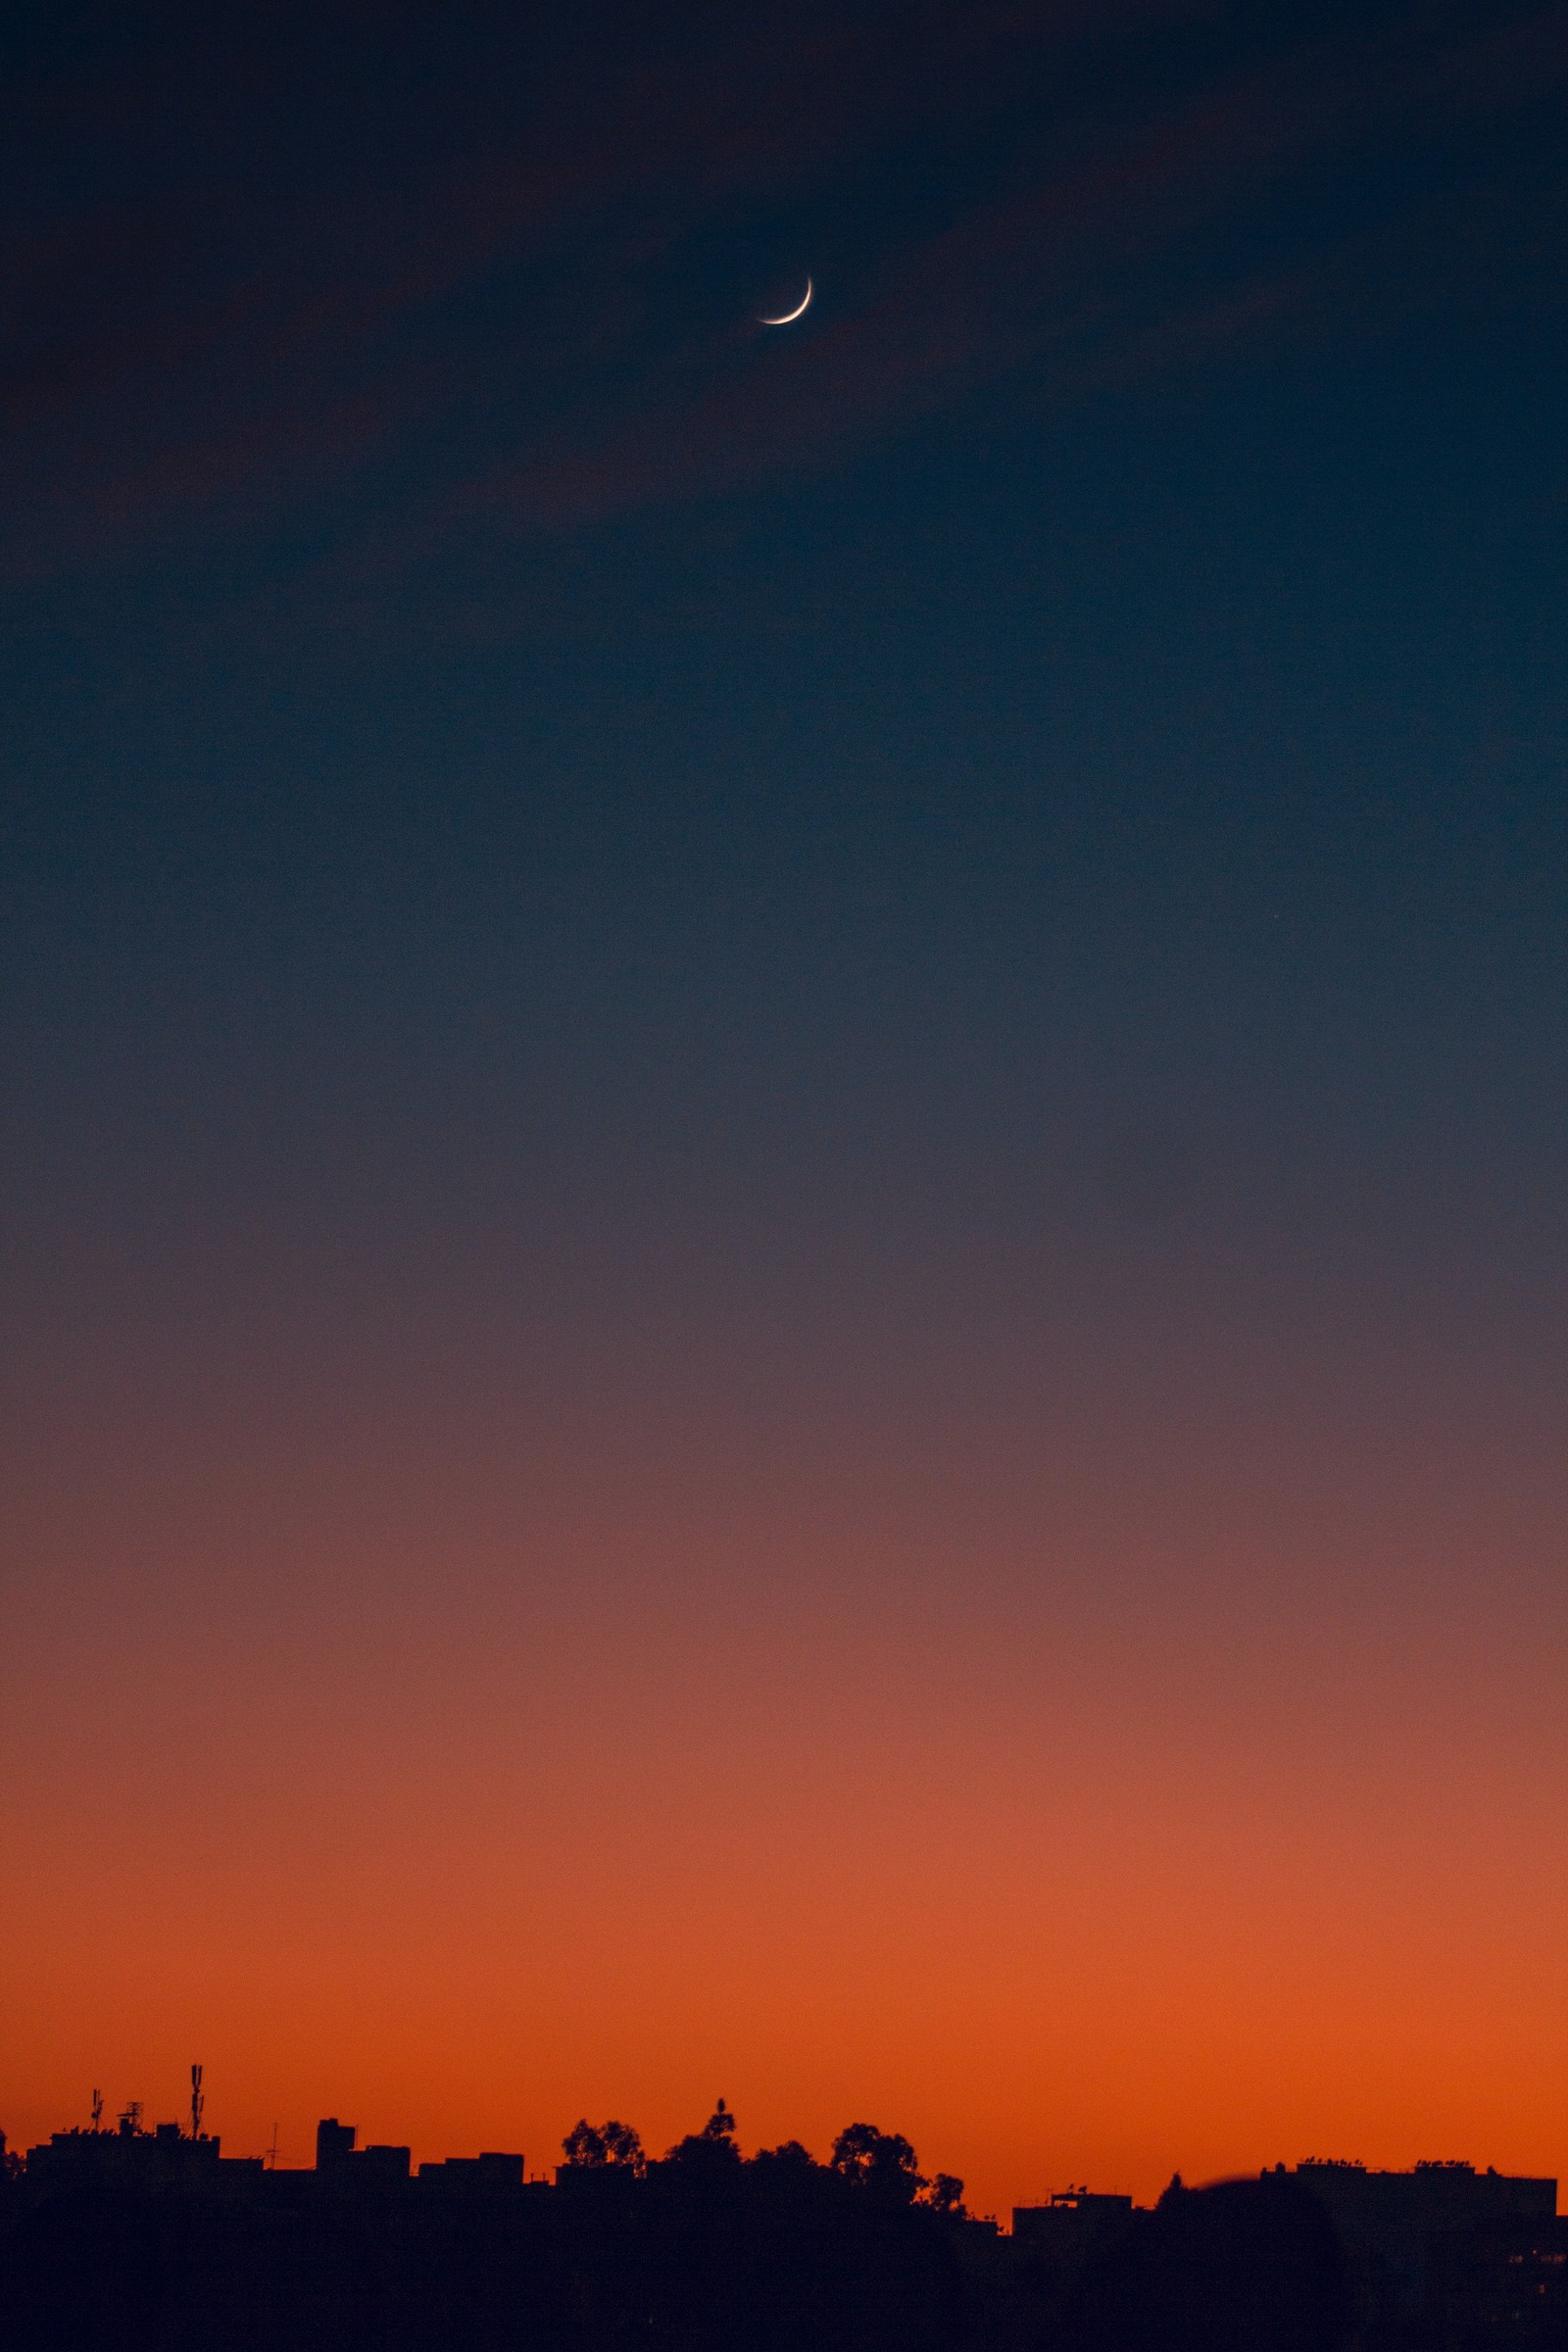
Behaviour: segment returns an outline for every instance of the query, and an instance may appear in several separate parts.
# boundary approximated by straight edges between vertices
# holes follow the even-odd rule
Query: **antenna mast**
[[[190,2071],[191,2081],[190,2115],[190,2136],[193,2141],[201,2136],[201,2126],[205,2103],[205,2099],[202,2087],[203,2068],[200,2064],[193,2064]]]
[[[91,2096],[91,2130],[95,2134],[101,2131],[104,2106],[104,2098],[101,2089],[94,2087]]]

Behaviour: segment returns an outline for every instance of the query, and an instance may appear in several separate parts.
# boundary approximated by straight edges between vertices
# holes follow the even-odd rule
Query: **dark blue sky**
[[[22,1323],[52,1318],[55,1281],[198,1288],[193,1233],[290,1230],[319,1291],[373,1228],[403,1280],[527,1244],[615,1290],[661,1250],[781,1273],[763,1319],[838,1292],[877,1238],[906,1268],[1029,1252],[1045,1235],[1201,1298],[1230,1250],[1294,1270],[1291,1296],[1413,1297],[1450,1344],[1549,1352],[1563,1135],[1563,35],[1532,9],[1139,7],[999,9],[265,11],[237,28],[185,10],[40,12],[7,36],[6,1139]],[[752,317],[812,274],[818,293],[798,329],[770,337]]]

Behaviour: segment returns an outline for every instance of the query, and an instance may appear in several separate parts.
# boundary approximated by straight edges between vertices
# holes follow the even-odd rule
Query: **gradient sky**
[[[517,2146],[542,2170],[578,2114],[625,2116],[658,2148],[729,2098],[746,2145],[873,2120],[999,2209],[1078,2180],[1134,2190],[1313,2154],[1568,2173],[1564,628],[1568,28],[1532,3],[752,0],[742,6],[186,6],[13,10],[0,40],[0,2124],[22,2143],[84,2116],[91,2086],[173,2115],[199,2057],[225,2147],[306,2161],[320,2113],[430,2155]],[[811,274],[816,299],[788,333],[753,323]]]

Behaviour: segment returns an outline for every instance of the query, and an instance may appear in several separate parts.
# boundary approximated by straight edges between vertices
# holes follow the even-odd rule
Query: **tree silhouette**
[[[806,2179],[817,2174],[818,2169],[808,2150],[799,2140],[791,2139],[773,2148],[758,2150],[750,2162],[754,2169],[772,2178]]]
[[[674,2164],[708,2166],[731,2166],[741,2162],[736,2141],[736,2122],[723,2097],[719,2097],[714,2110],[700,2132],[688,2135],[671,2147],[664,2161]]]
[[[959,2178],[946,2172],[938,2172],[917,2201],[934,2211],[956,2218],[966,2218],[966,2208],[963,2202],[964,2181]]]
[[[562,2142],[565,2167],[574,2170],[621,2170],[641,2177],[646,2170],[646,2161],[639,2134],[633,2128],[613,2119],[597,2128],[581,2118]]]
[[[701,2136],[706,2141],[733,2146],[736,2132],[736,2123],[732,2112],[728,2109],[724,2099],[721,2095],[716,2102],[715,2110],[704,2127]]]
[[[885,2133],[867,2123],[854,2123],[838,2134],[833,2146],[832,2169],[850,2183],[890,2203],[908,2205],[928,2184],[919,2170],[913,2146],[901,2134]]]

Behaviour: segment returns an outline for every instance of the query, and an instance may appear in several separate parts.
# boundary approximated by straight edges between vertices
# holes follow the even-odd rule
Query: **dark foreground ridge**
[[[107,2344],[132,2352],[1568,2352],[1568,2227],[1556,2217],[1556,2183],[1438,2163],[1397,2175],[1320,2161],[1192,2190],[1175,2180],[1152,2209],[1079,2188],[1014,2211],[1011,2235],[966,2213],[958,2180],[923,2177],[907,2140],[860,2123],[841,2132],[825,2165],[795,2141],[743,2158],[723,2100],[706,2126],[653,2162],[624,2124],[576,2125],[552,2180],[528,2178],[522,2155],[497,2152],[412,2167],[407,2147],[358,2147],[353,2126],[321,2122],[314,2171],[270,2171],[261,2158],[225,2159],[194,2097],[191,2124],[144,2131],[133,2107],[111,2129],[61,2132],[22,2159],[0,2157],[0,2342],[8,2352],[70,2352]]]

